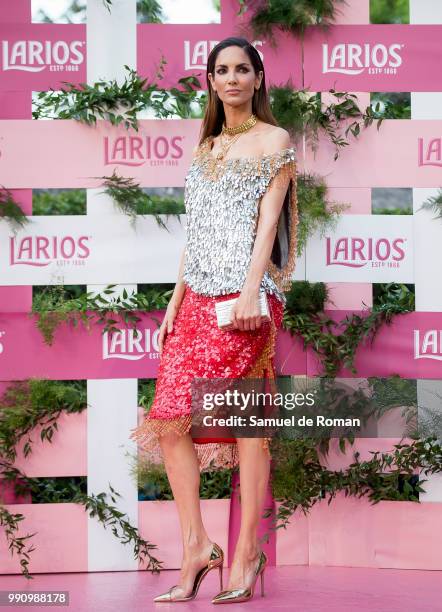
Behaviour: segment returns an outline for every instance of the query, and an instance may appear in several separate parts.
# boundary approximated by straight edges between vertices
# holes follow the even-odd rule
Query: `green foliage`
[[[305,345],[312,348],[321,361],[324,375],[330,377],[335,377],[342,368],[349,369],[352,373],[356,373],[354,361],[358,347],[368,341],[372,344],[379,329],[385,324],[390,324],[395,315],[410,312],[410,296],[406,293],[393,294],[391,291],[386,293],[387,301],[373,306],[372,310],[363,315],[352,313],[339,322],[322,312],[313,313],[309,312],[305,313],[293,307],[293,299],[288,303],[284,312],[283,325],[292,335],[298,335],[302,338]],[[291,291],[297,292],[297,283],[293,282]]]
[[[28,542],[26,541],[34,536],[36,532],[22,536],[16,535],[20,527],[20,522],[24,520],[25,516],[21,513],[13,513],[0,503],[0,527],[3,527],[6,540],[8,544],[8,549],[13,556],[14,552],[20,559],[20,565],[24,576],[28,579],[33,579],[33,576],[29,572],[30,553],[36,549],[32,545],[27,547]]]
[[[162,23],[163,19],[163,15],[161,7],[157,0],[137,0],[137,13],[138,21],[149,23]],[[75,17],[75,23],[86,22],[86,0],[71,0],[70,4],[57,20],[57,22],[61,22],[74,23],[73,17]],[[53,19],[41,8],[38,16],[40,21],[47,23],[54,23]],[[111,14],[113,0],[102,0],[104,6]]]
[[[161,196],[156,194],[145,194],[146,198],[141,198],[137,207],[137,214],[141,215],[150,214],[175,215],[178,219],[180,214],[185,214],[184,199],[182,196],[178,198],[176,197]]]
[[[128,186],[124,188],[123,181],[119,181],[114,170],[115,181],[110,177],[99,177],[107,180],[108,185],[106,191],[109,195],[113,193],[117,209],[131,217],[135,223],[134,215],[154,215],[161,228],[165,226],[164,222],[159,215],[171,215],[178,216],[185,213],[183,196],[179,198],[162,196],[155,194],[148,194],[144,191],[130,178],[127,182]],[[69,189],[67,190],[33,190],[33,215],[86,215],[86,189]],[[124,197],[129,200],[129,205],[125,204]]]
[[[318,150],[320,133],[324,133],[335,146],[334,160],[338,158],[340,149],[350,144],[348,138],[350,133],[356,138],[360,135],[361,127],[369,127],[376,118],[374,111],[370,105],[363,111],[358,107],[356,95],[331,89],[328,91],[336,100],[327,105],[322,102],[320,93],[311,95],[307,88],[296,90],[289,84],[283,87],[273,87],[269,89],[272,111],[280,126],[297,135],[303,134],[314,151]],[[383,119],[377,117],[377,129],[379,129]],[[341,133],[344,125],[346,130]]]
[[[35,427],[41,426],[40,440],[51,442],[54,434],[58,428],[57,421],[62,411],[69,413],[81,412],[86,406],[86,396],[85,385],[78,382],[51,381],[43,379],[31,379],[10,384],[0,398],[0,476],[3,482],[11,482],[17,495],[31,490],[27,477],[14,467],[13,463],[17,456],[17,445],[24,440],[23,454],[26,458],[32,451],[33,440],[32,433]],[[20,513],[11,513],[0,501],[0,524],[3,528],[10,552],[19,557],[23,575],[27,578],[33,578],[29,572],[30,553],[36,548],[26,542],[36,533],[18,536],[19,524],[25,517]]]
[[[117,126],[121,124],[127,129],[132,128],[137,131],[139,126],[137,116],[142,111],[150,109],[156,118],[169,118],[173,117],[186,118],[192,117],[194,105],[201,106],[201,99],[197,91],[202,87],[195,76],[183,77],[177,81],[181,88],[174,87],[169,90],[158,87],[155,81],[148,84],[148,78],[143,79],[129,66],[123,65],[127,73],[121,86],[116,79],[109,81],[100,80],[91,85],[84,83],[76,85],[66,81],[61,82],[67,86],[56,92],[52,87],[49,91],[38,92],[35,103],[35,108],[32,114],[34,119],[50,118],[55,119],[73,119],[89,125],[96,125],[97,119],[104,119]],[[154,79],[162,79],[164,75],[164,66],[167,62],[163,55]]]
[[[33,215],[82,215],[86,214],[86,189],[68,189],[64,190],[33,190]]]
[[[411,119],[411,97],[409,92],[372,92],[370,95],[372,109],[376,118],[391,119]]]
[[[139,22],[146,23],[162,23],[164,19],[161,4],[156,0],[137,0],[137,18]]]
[[[435,196],[431,196],[425,200],[417,212],[421,210],[426,210],[435,214],[434,219],[442,219],[442,189],[439,189]]]
[[[153,463],[146,458],[142,458],[135,463],[132,469],[132,474],[137,480],[140,500],[173,500],[173,495],[164,465]],[[200,499],[223,499],[230,498],[231,492],[231,470],[227,469],[207,471],[200,472]]]
[[[381,408],[389,408],[407,406],[412,406],[417,408],[418,403],[417,392],[417,387],[416,380],[410,379],[402,379],[399,375],[395,375],[388,378],[369,377],[368,380],[371,390],[372,397],[376,405]]]
[[[7,388],[0,399],[0,456],[12,463],[16,457],[16,445],[25,437],[23,449],[25,458],[32,452],[32,441],[31,433],[37,425],[42,425],[40,439],[51,442],[54,434],[57,429],[57,421],[62,411],[68,414],[82,412],[86,407],[86,391],[84,382],[74,381],[70,382],[41,379],[32,379],[14,383]]]
[[[132,526],[124,513],[108,503],[104,492],[94,495],[88,495],[85,491],[85,479],[75,482],[70,479],[45,479],[29,478],[12,464],[17,456],[17,445],[24,437],[23,454],[27,458],[32,451],[33,442],[31,435],[34,428],[41,427],[40,440],[51,442],[54,434],[58,429],[57,421],[62,411],[68,413],[79,413],[87,407],[85,383],[78,381],[65,382],[42,379],[32,379],[14,383],[7,388],[0,399],[0,475],[3,482],[12,482],[16,494],[32,493],[38,501],[62,502],[70,495],[72,503],[82,503],[91,517],[96,517],[105,527],[110,526],[114,535],[121,540],[123,544],[132,543],[134,550],[134,556],[142,561],[148,560],[147,568],[158,573],[161,563],[150,553],[157,547],[140,537],[137,528]],[[26,541],[36,533],[18,536],[19,522],[25,518],[22,514],[13,514],[0,503],[0,524],[4,529],[9,550],[19,556],[22,573],[28,578],[32,578],[28,568],[31,552],[36,549],[33,546],[26,548]],[[109,483],[111,501],[116,502],[116,496],[120,496]]]
[[[153,215],[159,226],[169,231],[166,224],[159,214],[166,214],[167,218],[170,216],[175,217],[181,223],[180,214],[185,213],[184,204],[181,205],[171,198],[165,199],[153,198],[142,190],[139,185],[133,178],[127,178],[119,176],[115,168],[111,176],[94,177],[104,179],[105,193],[110,196],[119,210],[130,217],[132,227],[136,224],[138,214],[148,214]]]
[[[265,3],[260,0],[239,0],[240,8],[239,14],[245,13],[250,16],[248,25],[252,28],[254,38],[265,37],[274,42],[273,28],[278,28],[283,31],[288,31],[295,35],[303,34],[306,27],[310,25],[319,25],[325,28],[335,20],[338,13],[336,5],[341,4],[345,0],[296,0],[269,0]]]
[[[396,207],[392,208],[373,208],[372,210],[372,214],[383,215],[412,215],[413,211],[411,207],[402,208],[400,207]]]
[[[108,503],[106,493],[102,492],[98,494],[88,495],[79,492],[74,501],[83,504],[90,517],[96,517],[102,524],[105,528],[110,527],[113,534],[120,539],[123,545],[132,544],[134,551],[134,558],[139,560],[144,563],[147,558],[147,563],[146,570],[150,570],[154,573],[159,573],[163,562],[154,557],[151,551],[156,550],[157,546],[147,541],[140,536],[137,528],[131,525],[128,519],[128,515],[119,511],[117,507]],[[122,497],[109,483],[110,497],[114,505],[117,501],[116,497]]]
[[[35,477],[31,478],[27,477],[25,483],[18,482],[15,487],[15,491],[16,495],[31,494],[33,504],[40,503],[65,503],[72,502],[80,491],[87,494],[87,479],[84,475],[79,477]]]
[[[171,296],[173,290],[162,290],[155,289],[144,294],[133,291],[130,296],[125,288],[121,295],[113,296],[116,285],[108,285],[101,293],[87,292],[77,297],[68,297],[63,286],[54,285],[45,287],[40,293],[36,294],[29,316],[35,318],[37,327],[42,334],[46,344],[52,345],[56,329],[63,322],[77,327],[81,322],[89,332],[91,321],[103,326],[102,333],[111,333],[120,331],[119,325],[125,325],[134,329],[140,320],[136,313],[137,311],[148,312],[164,308]]]
[[[292,287],[289,292],[286,292],[286,309],[291,312],[296,312],[313,315],[324,310],[325,304],[329,298],[329,291],[327,285],[322,282],[312,283],[308,281],[296,281],[292,283]]]
[[[415,311],[415,302],[414,285],[397,283],[388,283],[384,284],[380,283],[373,283],[373,301],[375,307],[382,307],[383,304],[388,303],[398,303],[400,304],[409,311]]]
[[[305,515],[316,502],[326,498],[329,505],[338,492],[343,491],[346,497],[351,495],[359,498],[367,496],[373,504],[383,500],[406,501],[419,501],[419,493],[425,491],[421,486],[426,480],[417,480],[416,470],[421,469],[424,476],[442,471],[442,448],[433,436],[422,440],[413,440],[411,444],[393,444],[394,451],[390,453],[371,452],[372,458],[366,461],[359,461],[360,453],[354,452],[354,461],[345,470],[331,471],[322,466],[315,443],[311,439],[291,440],[272,439],[271,448],[273,460],[272,483],[273,496],[281,505],[275,518],[276,529],[285,528],[294,512],[300,509]]]
[[[139,21],[151,23],[162,23],[163,16],[161,7],[160,3],[155,0],[137,0],[137,16]],[[111,12],[112,0],[102,0],[106,8]]]
[[[327,195],[328,189],[324,179],[318,175],[317,176],[307,173],[299,173],[297,177],[298,212],[299,222],[297,228],[297,253],[299,257],[306,247],[307,241],[315,232],[319,231],[322,238],[326,231],[333,231],[342,212],[351,205],[347,204],[327,201]]]
[[[25,214],[18,203],[14,200],[12,192],[1,185],[0,190],[0,221],[3,219],[8,222],[15,233],[26,225],[29,221],[28,217]]]
[[[87,285],[63,285],[63,294],[65,299],[78,298],[83,294],[86,290]],[[51,285],[34,285],[32,289],[33,289],[33,300],[37,301],[40,299],[44,299],[43,295],[47,295],[48,291],[55,288]]]
[[[409,0],[370,0],[370,23],[375,24],[409,24]]]
[[[138,379],[138,405],[144,408],[148,412],[152,404],[154,398],[156,385],[156,379]]]

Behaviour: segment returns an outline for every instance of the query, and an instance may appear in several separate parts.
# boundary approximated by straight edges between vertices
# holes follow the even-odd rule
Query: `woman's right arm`
[[[178,278],[172,295],[167,307],[165,315],[161,325],[158,340],[160,355],[162,352],[166,335],[172,331],[174,320],[178,312],[185,293],[185,284],[183,281],[183,277],[185,258],[185,247],[182,253],[178,274]]]

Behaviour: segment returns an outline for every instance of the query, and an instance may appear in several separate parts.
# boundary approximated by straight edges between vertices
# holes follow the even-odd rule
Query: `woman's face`
[[[255,89],[259,88],[262,78],[262,70],[257,76],[247,54],[241,47],[235,46],[230,46],[223,49],[219,52],[215,61],[214,73],[208,73],[208,77],[214,90],[223,103],[233,106],[241,106],[253,97]]]

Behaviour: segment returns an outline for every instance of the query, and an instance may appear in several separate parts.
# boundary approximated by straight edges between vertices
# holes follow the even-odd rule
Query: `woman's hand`
[[[234,305],[231,312],[231,320],[234,328],[244,331],[259,329],[261,325],[261,319],[259,299],[259,291],[250,291],[246,290],[241,293]]]
[[[176,316],[179,310],[179,304],[175,300],[171,299],[168,304],[164,318],[161,324],[158,339],[158,341],[160,356],[162,353],[165,341],[167,335],[171,333],[173,329],[173,324]]]

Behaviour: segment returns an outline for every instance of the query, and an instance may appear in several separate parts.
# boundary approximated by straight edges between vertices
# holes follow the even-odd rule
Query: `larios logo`
[[[399,262],[403,260],[405,256],[405,251],[401,246],[407,240],[403,238],[397,238],[393,240],[386,238],[372,239],[374,238],[344,237],[339,238],[335,241],[330,237],[326,237],[326,266],[337,265],[359,268],[371,263],[371,267],[400,267]]]
[[[53,236],[49,237],[45,236],[26,236],[18,240],[14,237],[10,237],[10,265],[26,265],[43,267],[55,262],[58,266],[67,265],[85,265],[85,260],[90,256],[90,250],[87,245],[90,236],[80,236],[75,238],[71,236]]]
[[[425,331],[421,339],[421,330],[415,328],[414,333],[414,359],[430,359],[442,361],[442,330],[438,330],[436,329]]]
[[[2,40],[2,67],[4,71],[11,70],[18,70],[32,72],[41,72],[47,68],[51,71],[79,71],[79,65],[84,62],[84,53],[82,49],[86,42],[77,40],[68,43],[62,40],[55,41],[21,40],[12,43],[7,40]]]
[[[398,67],[402,65],[402,59],[398,52],[405,45],[397,43],[392,44],[388,47],[380,43],[372,46],[368,42],[363,45],[355,43],[343,43],[334,45],[329,51],[329,45],[325,43],[322,45],[323,53],[323,73],[339,73],[353,75],[360,74],[367,70],[368,74],[396,74]]]
[[[116,138],[104,137],[104,161],[105,165],[116,163],[120,165],[135,166],[140,166],[149,162],[150,165],[178,165],[178,161],[183,155],[183,150],[180,145],[183,138],[182,136],[176,136],[171,138],[167,138],[163,136],[153,137],[147,136],[143,137],[139,136],[121,136]]]
[[[137,329],[126,329],[116,332],[109,333],[108,331],[103,334],[102,348],[102,359],[109,359],[139,360],[145,357],[156,360],[159,356],[159,346],[158,344],[159,328],[153,331],[145,328],[143,332]]]
[[[219,41],[215,40],[202,40],[198,41],[191,46],[191,42],[188,40],[184,40],[184,66],[185,70],[196,69],[206,69],[208,55]],[[251,42],[255,48],[263,45],[263,41],[255,40]],[[262,60],[264,60],[263,54],[257,49],[258,52]]]
[[[418,138],[418,166],[424,166],[426,165],[431,166],[437,166],[442,167],[442,138],[434,138],[425,143],[424,138]]]

